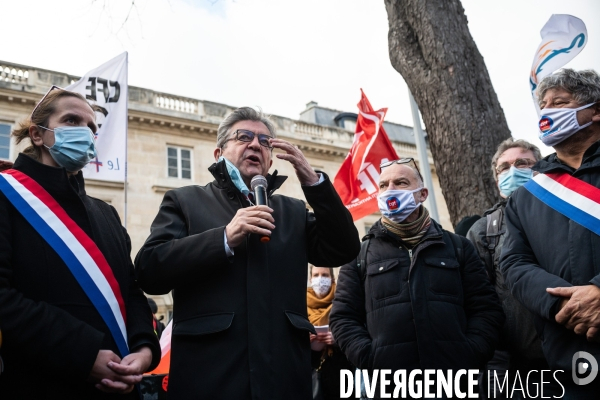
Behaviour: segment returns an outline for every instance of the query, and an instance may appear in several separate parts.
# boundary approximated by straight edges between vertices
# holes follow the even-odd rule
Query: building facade
[[[149,229],[166,191],[186,185],[205,185],[213,179],[207,168],[214,163],[213,152],[216,146],[217,127],[225,116],[236,107],[209,101],[182,97],[137,87],[129,86],[127,189],[127,207],[125,207],[124,183],[118,183],[86,179],[87,194],[112,204],[120,214],[132,240],[132,258],[135,256],[149,234]],[[278,130],[278,136],[298,146],[314,168],[324,171],[333,179],[352,145],[357,114],[320,107],[316,102],[309,102],[298,120],[274,115],[271,116]],[[0,61],[0,159],[14,161],[19,153],[27,144],[16,145],[10,134],[17,124],[28,117],[35,105],[53,84],[64,88],[80,78],[68,74]],[[399,156],[418,158],[411,127],[386,122],[384,126]],[[273,168],[290,177],[277,193],[297,198],[305,199],[291,164],[273,157]],[[429,155],[440,222],[446,229],[453,229],[430,153]],[[169,319],[172,311],[172,296],[155,296],[161,314]],[[355,222],[360,235],[364,235],[380,215],[376,213]]]

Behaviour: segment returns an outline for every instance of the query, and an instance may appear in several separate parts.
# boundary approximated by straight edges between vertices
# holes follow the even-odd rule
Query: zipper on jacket
[[[406,250],[408,252],[410,264],[409,262],[409,276],[407,277],[407,281],[408,280],[410,276],[410,272],[412,268],[413,258],[413,253],[412,249],[409,249],[403,245],[400,245],[399,248],[402,249]]]
[[[401,245],[400,248],[401,248],[405,249],[408,253],[410,261],[409,269],[408,274],[406,279],[407,281],[407,289],[409,296],[410,305],[412,316],[412,322],[414,327],[415,333],[417,340],[417,347],[418,345],[418,341],[419,335],[417,329],[417,325],[415,319],[415,314],[414,310],[413,297],[411,292],[410,277],[410,273],[412,268],[413,258],[413,253],[412,249],[408,249],[408,248]]]

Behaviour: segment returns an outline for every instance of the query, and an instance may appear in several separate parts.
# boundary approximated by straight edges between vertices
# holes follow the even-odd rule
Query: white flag
[[[532,65],[530,76],[530,88],[536,109],[540,116],[540,111],[538,103],[537,90],[538,85],[544,78],[565,65],[581,52],[587,42],[587,30],[584,22],[580,19],[570,15],[562,14],[553,14],[541,30],[542,41],[537,50]]]
[[[93,160],[83,169],[84,178],[118,182],[124,182],[126,177],[125,173],[126,169],[127,124],[128,112],[127,106],[128,100],[128,53],[125,52],[95,69],[90,71],[78,81],[65,89],[80,93],[91,103],[100,107],[101,111],[96,113],[96,122],[99,128],[96,134],[96,142],[97,158]]]

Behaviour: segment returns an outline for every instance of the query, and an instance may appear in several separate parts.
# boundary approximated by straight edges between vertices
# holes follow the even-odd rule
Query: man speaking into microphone
[[[307,263],[334,268],[354,259],[359,251],[358,234],[351,217],[339,198],[327,176],[313,170],[300,150],[285,140],[277,139],[274,124],[261,112],[243,106],[230,113],[219,126],[214,154],[215,162],[209,169],[215,180],[204,186],[188,186],[167,192],[151,228],[151,234],[138,254],[135,262],[140,286],[149,294],[165,294],[173,290],[174,306],[171,365],[168,391],[169,399],[311,399],[311,375],[309,333],[314,331],[307,318],[306,295]],[[314,211],[310,213],[301,200],[273,194],[287,178],[269,173],[273,148],[281,150],[277,157],[292,164],[307,200]],[[251,180],[258,175],[265,177],[268,205],[258,205],[251,189]]]

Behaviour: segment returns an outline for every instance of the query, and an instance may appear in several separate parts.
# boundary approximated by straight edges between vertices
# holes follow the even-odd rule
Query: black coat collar
[[[212,164],[209,168],[209,170],[215,179],[214,184],[221,188],[234,190],[241,194],[232,182],[226,167],[226,162],[223,160]],[[268,183],[267,193],[269,197],[287,180],[287,176],[279,176],[276,169],[273,174],[268,174],[266,178]]]
[[[555,152],[539,161],[533,168],[536,172],[545,173],[563,171],[573,174],[576,170],[565,164],[560,161]],[[586,150],[582,159],[582,163],[578,171],[584,169],[594,167],[600,167],[600,141],[597,141]]]
[[[13,168],[22,172],[34,180],[53,196],[55,196],[57,191],[62,191],[66,189],[72,190],[76,193],[81,196],[85,195],[85,184],[82,172],[80,170],[76,175],[69,176],[65,168],[45,165],[25,154],[20,153],[14,164]]]

